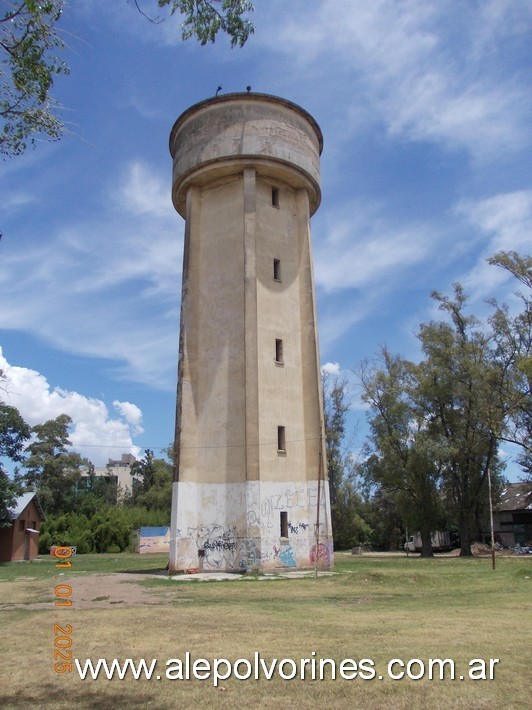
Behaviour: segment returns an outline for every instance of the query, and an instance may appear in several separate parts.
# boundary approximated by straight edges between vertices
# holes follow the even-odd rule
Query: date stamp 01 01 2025
[[[60,673],[71,672],[73,668],[72,659],[72,652],[70,648],[72,645],[72,625],[61,623],[63,624],[54,623],[54,646],[53,651],[54,669],[56,673]],[[72,606],[72,587],[64,583],[55,584],[54,590],[55,598],[55,606],[64,608]],[[71,568],[72,564],[69,558],[73,555],[73,548],[65,546],[58,546],[52,551],[58,561],[54,567],[60,569]],[[56,576],[55,580],[59,580],[59,576]]]

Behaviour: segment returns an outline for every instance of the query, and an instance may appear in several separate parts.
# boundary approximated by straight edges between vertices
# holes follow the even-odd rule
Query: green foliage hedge
[[[39,543],[39,553],[44,554],[48,553],[52,545],[71,545],[77,547],[77,554],[115,552],[121,552],[133,549],[134,543],[132,533],[142,526],[163,526],[169,524],[168,516],[165,511],[151,510],[141,507],[130,508],[111,506],[104,506],[91,514],[84,513],[70,512],[56,518],[49,519],[42,525]]]

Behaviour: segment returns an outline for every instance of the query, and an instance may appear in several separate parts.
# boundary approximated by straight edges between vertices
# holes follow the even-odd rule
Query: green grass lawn
[[[70,573],[106,573],[143,570],[164,570],[168,560],[168,556],[164,554],[146,555],[141,555],[133,553],[110,553],[108,554],[95,554],[79,555],[68,558],[71,563]],[[42,555],[35,561],[26,562],[0,563],[0,581],[12,580],[25,576],[37,579],[50,579],[55,573],[55,566],[58,561],[54,556]]]
[[[440,558],[427,561],[416,557],[375,558],[337,553],[335,575],[316,578],[267,580],[252,577],[228,582],[186,582],[148,576],[142,581],[129,583],[141,586],[148,603],[102,607],[108,597],[105,577],[91,608],[76,608],[75,597],[71,608],[54,608],[55,560],[32,563],[0,564],[2,635],[0,642],[0,706],[8,708],[127,708],[258,708],[522,708],[529,705],[532,618],[531,609],[532,558],[501,557],[494,572],[489,559]],[[277,673],[272,679],[222,680],[215,688],[211,680],[166,680],[166,659],[184,659],[188,650],[193,658],[251,660],[257,651],[268,667],[274,659],[308,659],[306,679],[283,680]],[[74,659],[158,659],[157,672],[162,679],[81,680],[76,672],[54,672],[54,623],[70,624]],[[165,569],[165,556],[111,555],[87,555],[72,558],[72,567],[60,580],[63,584],[76,577],[79,590],[92,573],[132,572]],[[311,680],[310,659],[331,658],[339,669],[342,659],[372,660],[375,678],[331,679],[330,665],[326,665],[325,680]],[[387,663],[392,659],[418,659],[426,665],[426,675],[420,680],[387,678]],[[487,659],[498,658],[493,680],[470,680],[468,664],[472,659]],[[430,659],[454,659],[455,680],[447,673],[444,680],[427,678]],[[407,670],[395,664],[392,671]]]

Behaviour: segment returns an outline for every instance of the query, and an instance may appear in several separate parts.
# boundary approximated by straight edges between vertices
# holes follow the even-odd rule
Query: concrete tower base
[[[190,570],[209,571],[271,571],[281,568],[309,568],[315,566],[317,549],[319,553],[318,567],[329,569],[332,564],[332,539],[330,535],[316,539],[318,491],[318,481],[303,484],[295,482],[265,484],[257,481],[243,484],[214,484],[174,483],[172,518],[171,530],[177,534],[171,540],[171,560],[176,560],[170,571],[174,573]],[[320,487],[320,516],[323,523],[329,509],[328,487],[322,480]],[[281,513],[286,513],[286,537],[280,535]]]

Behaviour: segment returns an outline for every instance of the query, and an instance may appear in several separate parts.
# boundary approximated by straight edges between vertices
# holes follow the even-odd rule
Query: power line
[[[277,441],[261,442],[253,444],[248,444],[244,443],[238,444],[226,444],[203,446],[183,446],[180,450],[209,450],[252,447],[277,446]],[[115,449],[136,447],[138,448],[156,450],[166,450],[168,446],[143,445],[133,444],[108,445],[96,444],[71,444],[69,448],[82,448]],[[301,439],[286,440],[286,444],[295,444],[316,441],[322,437],[320,436],[301,438]]]

